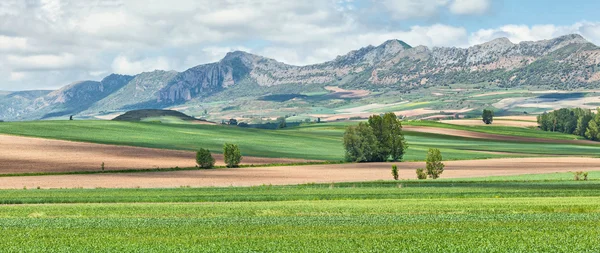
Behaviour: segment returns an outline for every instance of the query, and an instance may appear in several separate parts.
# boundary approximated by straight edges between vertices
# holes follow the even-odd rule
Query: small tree
[[[279,117],[278,119],[277,117],[278,124],[279,122],[278,127],[280,129],[282,129],[287,127],[286,118],[284,117]]]
[[[200,168],[209,169],[214,167],[215,161],[214,157],[213,157],[208,149],[201,149],[197,152],[196,157],[196,162],[197,164]]]
[[[398,180],[399,176],[399,174],[398,170],[397,165],[392,165],[392,175],[394,179],[394,180]]]
[[[493,115],[494,117],[493,111],[491,110],[484,109],[482,115],[482,119],[485,124],[492,124],[493,120]]]
[[[439,178],[439,176],[443,173],[445,165],[440,161],[442,161],[442,157],[441,152],[437,149],[429,149],[428,152],[427,156],[426,165],[427,174],[430,178],[435,179]]]
[[[228,168],[232,168],[239,167],[239,165],[242,159],[242,156],[239,148],[238,145],[225,143],[227,144],[224,144],[224,159],[226,164]]]
[[[238,121],[235,119],[233,118],[229,120],[228,123],[230,125],[238,125]]]
[[[417,177],[419,180],[423,180],[427,178],[427,173],[425,173],[425,169],[421,168],[418,168],[416,171]]]

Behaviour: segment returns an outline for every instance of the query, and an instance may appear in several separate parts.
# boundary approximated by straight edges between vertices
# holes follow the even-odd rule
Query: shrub
[[[232,144],[227,144],[224,144],[224,159],[226,164],[228,168],[232,168],[239,167],[239,165],[242,159],[242,156],[239,148],[238,145]]]
[[[577,181],[583,180],[586,181],[588,180],[588,174],[589,174],[588,172],[578,171],[576,172],[574,172],[574,180]]]
[[[426,179],[427,177],[427,173],[426,175],[425,170],[424,168],[420,168],[416,170],[417,178],[420,180]]]
[[[215,161],[214,157],[213,157],[208,149],[201,149],[197,152],[196,157],[196,162],[197,164],[200,168],[209,169],[214,167]]]
[[[577,181],[581,180],[581,175],[582,177],[583,172],[579,171],[575,172],[574,173],[574,180]]]
[[[439,178],[439,176],[443,173],[445,165],[440,161],[442,161],[442,157],[441,152],[437,149],[429,149],[427,156],[426,162],[426,166],[427,174],[428,174],[430,178],[435,179]]]
[[[101,164],[101,171],[104,171],[105,169],[105,164],[103,161]]]
[[[392,173],[394,180],[398,180],[399,176],[398,169],[396,165],[392,165]]]

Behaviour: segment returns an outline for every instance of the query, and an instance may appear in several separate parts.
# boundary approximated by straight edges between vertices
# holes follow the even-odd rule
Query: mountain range
[[[54,91],[34,91],[0,92],[0,120],[29,120],[58,118],[70,115],[92,116],[138,109],[154,109],[171,108],[191,103],[201,103],[209,98],[236,89],[238,98],[250,93],[254,96],[269,95],[291,89],[300,93],[305,90],[333,86],[348,89],[408,91],[424,87],[445,86],[459,83],[484,84],[488,87],[508,88],[521,87],[542,87],[550,89],[584,89],[597,87],[600,83],[600,48],[578,35],[573,34],[541,41],[513,43],[504,37],[467,48],[411,46],[399,40],[389,40],[378,46],[369,46],[356,50],[327,62],[304,66],[293,66],[264,57],[240,51],[231,52],[218,62],[200,65],[181,72],[158,70],[139,74],[135,76],[112,74],[99,81],[82,81],[73,83]],[[256,94],[263,90],[270,94]]]

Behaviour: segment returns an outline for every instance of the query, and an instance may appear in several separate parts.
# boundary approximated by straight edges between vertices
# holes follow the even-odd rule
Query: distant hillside
[[[165,121],[165,123],[181,121],[187,122],[212,123],[204,120],[192,117],[180,112],[172,110],[145,109],[143,110],[136,110],[127,112],[113,119],[115,121],[158,121],[162,122]]]
[[[293,110],[292,114],[313,112],[314,102],[332,101],[331,106],[341,106],[348,101],[330,97],[301,97],[305,94],[327,93],[326,86],[352,90],[362,89],[377,94],[390,91],[405,94],[417,89],[432,87],[449,87],[455,85],[476,84],[478,89],[552,89],[563,90],[600,88],[600,48],[587,41],[579,35],[567,35],[553,39],[515,44],[504,38],[466,48],[411,46],[399,40],[390,40],[378,46],[367,46],[327,62],[304,66],[293,66],[264,57],[240,51],[228,53],[221,61],[197,66],[181,72],[159,70],[140,74],[135,76],[111,75],[100,81],[88,81],[78,82],[47,94],[35,94],[12,99],[0,93],[0,118],[11,120],[40,119],[66,116],[71,114],[86,117],[138,109],[160,109],[180,107],[195,113],[205,109],[205,102],[238,103],[222,107],[238,106],[250,112],[241,116],[261,114],[266,103],[258,104],[253,102],[264,96],[286,94],[296,94],[297,98],[288,106],[305,107],[301,110]],[[278,104],[267,104],[271,109],[282,109]],[[364,103],[373,103],[379,99],[371,99]],[[254,108],[248,109],[245,104],[253,104]],[[320,104],[331,109],[330,104]],[[235,116],[225,114],[221,117]]]

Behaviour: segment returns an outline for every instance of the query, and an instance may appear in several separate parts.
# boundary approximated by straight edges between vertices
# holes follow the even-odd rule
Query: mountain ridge
[[[38,97],[23,99],[16,103],[6,95],[0,98],[0,109],[4,107],[5,111],[0,117],[8,120],[49,118],[84,112],[89,115],[131,109],[160,109],[187,103],[193,100],[202,100],[237,86],[250,83],[252,87],[273,87],[285,85],[305,86],[309,85],[334,86],[349,88],[375,89],[386,87],[398,90],[409,90],[422,87],[460,83],[486,83],[499,87],[534,86],[546,86],[558,89],[584,88],[598,85],[600,78],[600,49],[576,33],[547,40],[514,43],[506,38],[500,38],[466,48],[411,46],[401,40],[393,39],[376,46],[371,45],[352,51],[326,62],[301,66],[291,65],[269,58],[242,51],[229,52],[219,61],[196,66],[181,72],[160,70],[142,73],[133,76],[112,74],[100,81],[86,81],[76,82],[46,94],[40,93]]]

